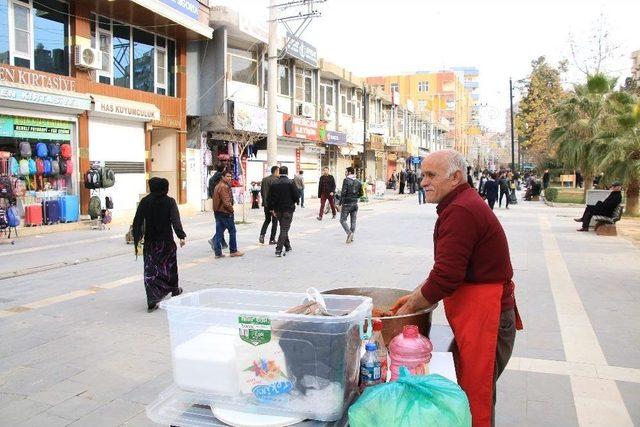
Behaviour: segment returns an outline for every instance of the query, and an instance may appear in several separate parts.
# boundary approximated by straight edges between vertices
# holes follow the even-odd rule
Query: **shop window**
[[[130,87],[130,66],[131,62],[130,55],[130,27],[124,24],[114,23],[113,28],[112,48],[113,50],[113,83],[117,86],[128,88]]]
[[[311,70],[304,70],[304,81],[305,95],[304,93],[305,102],[310,103],[314,102],[313,101],[313,74]]]
[[[10,30],[9,31],[8,10],[8,4],[7,0],[0,0],[0,63],[5,64],[10,64],[10,54],[9,39],[8,35]]]
[[[422,81],[418,82],[418,91],[421,92],[428,92],[429,90],[429,82],[427,81]]]
[[[161,90],[164,95],[166,88],[166,62],[167,58],[166,51],[162,48],[157,48],[156,55],[156,89],[159,94]]]
[[[154,69],[155,71],[154,54],[155,38],[153,34],[134,28],[133,31],[133,89],[149,92],[154,92]]]
[[[176,96],[176,77],[175,73],[176,65],[176,48],[174,40],[167,39],[167,49],[169,69],[168,70],[168,96]]]
[[[333,83],[332,80],[322,79],[320,85],[320,103],[323,105],[329,105],[334,106],[334,96]]]
[[[231,80],[246,84],[257,85],[257,73],[258,63],[254,52],[228,47],[228,61],[231,78]]]
[[[31,35],[30,12],[30,8],[24,5],[13,3],[13,48],[14,64],[20,66],[30,68],[31,60]]]
[[[290,70],[288,66],[281,64],[278,65],[279,77],[279,94],[286,96],[290,96]]]

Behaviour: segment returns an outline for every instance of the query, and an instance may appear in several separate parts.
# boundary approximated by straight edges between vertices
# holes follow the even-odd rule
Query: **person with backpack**
[[[356,226],[358,207],[358,202],[363,192],[362,184],[355,176],[355,169],[349,166],[346,170],[346,177],[343,181],[341,195],[342,207],[340,221],[341,224],[347,234],[346,244],[348,244],[353,242]],[[350,226],[347,222],[348,217],[350,217]]]
[[[169,292],[173,296],[179,295],[184,291],[179,285],[177,255],[177,247],[174,241],[173,233],[180,239],[180,247],[184,247],[186,243],[186,236],[181,223],[179,211],[175,199],[168,196],[169,182],[166,178],[153,177],[148,181],[150,193],[140,201],[133,221],[132,230],[134,241],[134,251],[137,258],[138,252],[138,245],[144,236],[143,256],[144,262],[144,282],[147,299],[148,312],[153,312],[158,308],[158,304]]]
[[[216,168],[216,172],[210,177],[208,184],[208,197],[212,199],[216,185],[220,182],[226,169],[223,164],[219,164]],[[211,239],[207,240],[212,250],[215,251],[215,246],[214,242],[215,236],[215,227],[214,230],[214,234]],[[221,237],[221,245],[222,249],[227,249],[228,245],[225,240],[224,233]]]

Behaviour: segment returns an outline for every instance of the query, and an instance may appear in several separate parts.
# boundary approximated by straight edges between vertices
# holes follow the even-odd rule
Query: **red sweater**
[[[468,184],[464,183],[458,186],[437,205],[438,218],[434,231],[434,265],[421,290],[423,295],[429,302],[434,303],[453,293],[461,283],[504,283],[505,286],[502,299],[502,312],[514,308],[515,302],[511,281],[513,273],[506,236],[500,222],[489,207],[482,199]]]

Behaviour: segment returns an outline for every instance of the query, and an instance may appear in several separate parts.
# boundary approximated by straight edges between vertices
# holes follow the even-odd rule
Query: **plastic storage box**
[[[307,294],[269,292],[223,289],[210,289],[175,297],[159,305],[167,311],[170,329],[174,380],[178,389],[201,396],[212,405],[267,414],[300,416],[321,421],[338,421],[357,392],[359,368],[360,329],[366,318],[371,316],[372,302],[369,297],[324,295],[328,311],[335,316],[309,316],[285,313],[287,310],[304,302]]]

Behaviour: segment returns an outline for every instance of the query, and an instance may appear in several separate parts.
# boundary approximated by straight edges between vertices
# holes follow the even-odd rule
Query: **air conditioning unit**
[[[78,68],[83,69],[93,70],[97,70],[102,69],[102,54],[100,50],[94,48],[78,45],[76,45],[74,50],[75,54],[75,61],[74,65]]]
[[[314,115],[314,106],[311,104],[307,103],[303,103],[298,106],[298,115],[303,116],[308,118],[312,118]]]
[[[324,107],[323,114],[323,119],[327,121],[331,121],[335,119],[335,110],[333,106],[328,105]]]

